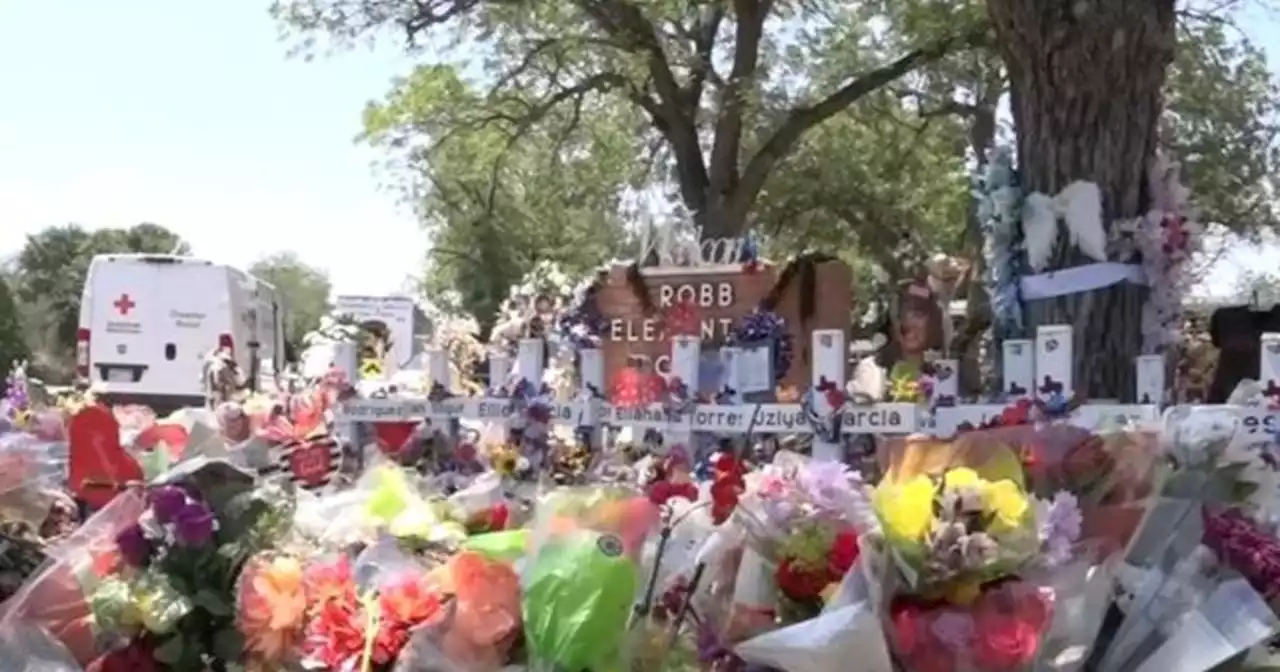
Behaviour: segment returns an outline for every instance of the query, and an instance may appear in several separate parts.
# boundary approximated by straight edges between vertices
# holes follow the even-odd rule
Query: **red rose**
[[[670,498],[672,486],[668,481],[660,480],[649,484],[647,488],[647,493],[650,501],[656,505],[663,505]]]
[[[1037,588],[1033,587],[1019,597],[1016,604],[1015,618],[1032,626],[1037,632],[1041,632],[1048,626],[1052,616],[1052,594],[1046,594]]]
[[[936,646],[924,649],[907,660],[908,666],[912,672],[953,672],[956,667],[956,658],[951,652],[940,646]]]
[[[852,530],[844,530],[837,535],[831,549],[828,554],[829,571],[833,580],[839,580],[843,578],[860,556],[860,549],[856,533]]]
[[[500,502],[491,506],[488,513],[489,517],[489,525],[491,530],[498,531],[505,529],[509,518],[509,507],[504,503]]]
[[[154,645],[150,641],[142,640],[134,640],[126,647],[111,651],[90,662],[86,668],[86,672],[154,672],[159,669],[154,657]]]
[[[793,600],[805,602],[817,599],[830,582],[829,577],[826,571],[798,566],[790,560],[784,560],[778,567],[775,577],[778,585],[784,595]]]
[[[906,658],[923,649],[927,639],[930,635],[927,624],[924,619],[922,610],[917,605],[901,602],[896,602],[890,606],[891,642],[892,648]]]
[[[980,615],[976,620],[975,635],[972,650],[974,662],[979,668],[991,672],[997,672],[1018,669],[1034,661],[1039,645],[1039,630],[1031,623],[1009,615]]]

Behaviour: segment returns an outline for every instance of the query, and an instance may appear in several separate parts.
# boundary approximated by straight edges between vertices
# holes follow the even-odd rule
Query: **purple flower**
[[[190,502],[183,507],[174,518],[175,534],[178,543],[185,546],[194,547],[201,546],[211,540],[216,524],[213,513],[208,506],[200,502]]]
[[[188,500],[186,493],[180,488],[176,486],[166,485],[151,490],[149,494],[150,505],[158,522],[162,524],[168,524],[174,521],[177,515],[186,507]]]
[[[815,461],[810,462],[798,475],[799,486],[805,490],[809,499],[821,512],[843,516],[858,508],[861,502],[855,487],[855,481],[858,475],[838,461]]]
[[[1071,559],[1074,546],[1081,534],[1082,518],[1077,498],[1069,492],[1059,490],[1052,500],[1037,500],[1037,519],[1039,523],[1039,537],[1047,564],[1051,567],[1061,566]]]
[[[135,567],[142,567],[146,565],[150,558],[152,550],[152,543],[145,535],[140,525],[134,524],[121,531],[116,538],[116,544],[123,560],[129,565]]]

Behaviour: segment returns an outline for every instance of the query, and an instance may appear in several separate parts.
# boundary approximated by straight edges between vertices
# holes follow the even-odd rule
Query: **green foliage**
[[[1249,42],[1229,22],[1232,17],[1184,13],[1179,29],[1177,57],[1169,71],[1166,98],[1169,123],[1166,135],[1177,157],[1184,162],[1185,179],[1201,211],[1200,220],[1220,224],[1238,232],[1251,232],[1280,225],[1280,212],[1273,197],[1280,185],[1280,146],[1280,91],[1261,48]]]
[[[1256,304],[1266,309],[1280,304],[1280,273],[1266,271],[1244,270],[1236,278],[1232,294],[1232,302],[1241,305],[1249,305]]]
[[[306,264],[293,252],[280,252],[258,260],[248,270],[249,274],[273,285],[280,294],[286,306],[289,318],[286,335],[288,342],[300,348],[303,336],[319,327],[320,320],[328,311],[331,283],[326,271]]]
[[[441,138],[428,152],[412,155],[407,177],[415,181],[418,210],[433,242],[424,289],[433,298],[456,288],[462,308],[483,320],[492,318],[509,289],[540,261],[555,261],[569,274],[583,274],[610,256],[622,237],[623,190],[641,177],[634,160],[638,148],[628,126],[637,121],[616,106],[594,106],[566,133],[552,136],[533,129],[515,145],[498,128],[482,126],[471,132],[450,132],[449,121],[462,110],[479,107],[479,94],[459,79],[449,67],[421,67],[393,91],[383,103],[369,105],[365,115],[366,138],[375,145],[392,150],[411,145],[423,134]]]
[[[548,3],[529,0],[277,0],[272,12],[309,53],[325,42],[342,46],[375,37],[408,35],[410,50],[430,39],[433,56],[365,112],[365,140],[389,153],[408,199],[418,207],[434,246],[423,285],[429,294],[459,290],[462,307],[487,320],[510,286],[538,259],[552,259],[575,272],[617,255],[647,203],[679,203],[709,235],[728,235],[753,225],[775,258],[814,248],[836,253],[854,265],[860,279],[911,274],[922,259],[939,252],[977,257],[979,237],[969,214],[968,168],[993,142],[1013,140],[995,112],[1007,85],[1000,53],[985,39],[986,3],[975,0],[765,2],[581,0]],[[1170,141],[1206,219],[1239,230],[1274,225],[1276,93],[1260,51],[1230,31],[1230,13],[1198,14],[1183,2],[1178,54],[1169,76]]]
[[[12,363],[16,360],[26,360],[29,355],[28,349],[24,340],[18,307],[6,278],[0,277],[0,371],[8,371]],[[0,378],[0,393],[2,393],[4,381]]]
[[[90,231],[77,224],[50,227],[28,238],[16,261],[13,286],[22,312],[28,317],[25,327],[31,348],[36,356],[35,367],[46,382],[69,382],[79,320],[79,304],[89,265],[94,255],[112,253],[188,254],[190,247],[175,234],[161,226],[144,222],[128,229],[101,229]]]

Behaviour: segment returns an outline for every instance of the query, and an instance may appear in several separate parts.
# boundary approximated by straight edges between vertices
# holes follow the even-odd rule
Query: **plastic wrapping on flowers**
[[[656,507],[645,497],[626,489],[597,487],[554,491],[539,502],[531,545],[523,569],[523,609],[526,644],[531,665],[536,669],[612,670],[624,668],[627,657],[627,624],[641,586],[642,573],[639,562],[645,539],[656,529],[658,518]]]
[[[866,555],[892,651],[904,668],[930,670],[1029,670],[1035,661],[1074,648],[1089,649],[1108,607],[1112,576],[1109,561],[1127,548],[1158,490],[1160,455],[1155,438],[1140,432],[1114,432],[1103,435],[1063,425],[1022,425],[967,432],[950,441],[916,437],[886,444],[881,456],[887,471],[872,500],[881,529],[878,543]]]

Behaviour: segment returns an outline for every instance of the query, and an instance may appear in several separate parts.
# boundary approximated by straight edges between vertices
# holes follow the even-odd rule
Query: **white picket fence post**
[[[432,386],[438,383],[447,391],[453,392],[453,382],[447,353],[440,348],[431,348],[424,351],[424,358],[427,365],[427,373]]]
[[[491,353],[489,357],[489,384],[488,388],[490,392],[495,392],[505,386],[511,373],[512,367],[512,362],[511,357],[503,353]]]
[[[1002,343],[1002,395],[1012,401],[1033,395],[1036,383],[1034,341],[1027,339],[1009,339]]]
[[[844,390],[847,380],[846,371],[848,355],[844,332],[840,330],[815,330],[812,335],[812,369],[811,374],[813,387],[820,385],[824,379]],[[815,437],[812,443],[812,454],[815,459],[839,461],[843,459],[843,442],[839,436],[836,441],[827,442]]]
[[[579,426],[591,428],[590,436],[591,448],[595,449],[606,444],[606,428],[604,422],[607,416],[602,413],[602,402],[595,394],[605,395],[604,359],[603,351],[595,348],[581,349],[578,354],[579,364],[580,388],[576,399],[584,406],[578,409]]]
[[[732,397],[729,402],[735,404],[741,403],[742,396],[741,387],[742,377],[740,367],[742,349],[734,346],[723,346],[720,352],[720,360],[725,372],[723,383],[732,393]]]
[[[672,338],[670,367],[672,379],[677,378],[685,385],[690,396],[696,396],[699,388],[699,379],[701,355],[701,344],[699,336],[685,336],[679,335]],[[676,430],[665,433],[663,444],[665,450],[677,445],[682,445],[688,456],[693,457],[692,434],[691,426],[677,426]]]
[[[516,368],[519,377],[531,383],[535,390],[541,388],[545,363],[545,340],[531,338],[519,340]]]

